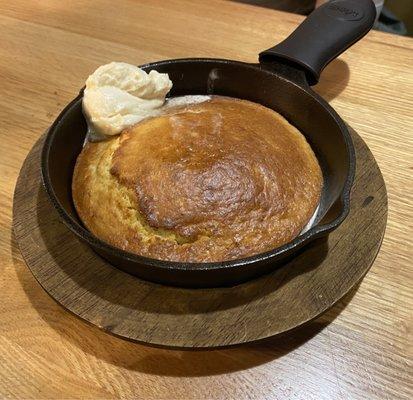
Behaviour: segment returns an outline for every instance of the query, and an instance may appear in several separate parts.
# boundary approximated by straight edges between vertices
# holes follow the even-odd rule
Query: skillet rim
[[[46,137],[42,147],[41,158],[41,170],[42,182],[48,196],[66,227],[76,235],[89,244],[93,249],[97,248],[116,257],[122,258],[129,262],[160,268],[165,270],[196,271],[210,271],[233,268],[253,264],[259,262],[268,262],[272,259],[281,257],[300,248],[313,240],[334,230],[344,221],[350,211],[350,195],[355,175],[355,152],[352,139],[345,123],[333,108],[319,95],[310,88],[308,84],[302,82],[298,83],[282,74],[273,70],[267,65],[217,58],[180,58],[153,62],[141,65],[140,68],[146,70],[156,68],[157,66],[184,63],[215,63],[236,65],[260,71],[260,73],[269,74],[288,82],[309,95],[324,108],[337,124],[342,134],[346,147],[349,163],[346,179],[339,198],[335,201],[340,201],[341,213],[330,223],[312,226],[308,231],[282,246],[265,252],[242,258],[233,260],[210,262],[189,262],[169,261],[146,257],[122,250],[105,242],[94,235],[69,215],[59,201],[54,191],[49,174],[49,156],[52,142],[58,130],[60,122],[67,112],[79,103],[83,96],[83,90],[71,101],[62,110],[47,131]]]

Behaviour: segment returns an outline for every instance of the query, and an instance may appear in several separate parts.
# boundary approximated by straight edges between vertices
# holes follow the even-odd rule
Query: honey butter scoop
[[[148,117],[159,115],[164,104],[166,95],[172,87],[172,83],[168,75],[153,70],[148,73],[133,65],[121,62],[112,62],[98,68],[86,81],[83,100],[83,112],[87,120],[89,132],[92,138],[117,135],[124,129],[137,123]]]

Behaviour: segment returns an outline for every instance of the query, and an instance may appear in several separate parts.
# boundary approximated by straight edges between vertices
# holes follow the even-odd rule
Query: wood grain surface
[[[62,108],[78,91],[88,74],[105,62],[117,60],[139,64],[159,59],[193,56],[222,57],[255,62],[258,53],[284,38],[301,21],[302,17],[232,2],[171,0],[167,1],[75,1],[43,0],[39,2],[18,1],[0,1],[0,144],[0,398],[175,398],[336,399],[410,399],[413,395],[412,372],[412,315],[413,291],[412,261],[413,207],[412,178],[413,79],[411,69],[413,54],[413,39],[373,32],[327,67],[316,90],[327,99],[366,141],[378,162],[385,178],[389,199],[389,217],[382,248],[372,268],[358,289],[321,318],[305,328],[283,338],[229,349],[197,352],[157,349],[120,340],[80,322],[51,300],[37,283],[25,265],[12,235],[11,224],[13,191],[20,168],[29,150]]]
[[[249,342],[288,332],[314,319],[332,306],[353,288],[366,273],[372,264],[380,247],[385,230],[387,215],[387,195],[382,175],[371,153],[360,137],[352,130],[356,153],[356,175],[351,194],[350,212],[343,224],[326,238],[318,240],[287,264],[272,273],[234,287],[203,289],[186,289],[159,285],[141,280],[114,268],[77,239],[61,222],[42,186],[40,171],[40,157],[44,136],[37,142],[25,160],[17,181],[13,205],[13,231],[22,256],[38,282],[58,303],[75,315],[107,332],[126,339],[155,345],[185,348],[198,348],[219,347]]]

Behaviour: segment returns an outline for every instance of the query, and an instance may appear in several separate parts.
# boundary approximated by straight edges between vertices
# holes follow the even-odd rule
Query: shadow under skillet
[[[275,360],[300,347],[319,333],[337,317],[349,303],[356,292],[357,287],[348,294],[323,316],[302,327],[285,334],[238,346],[219,349],[203,349],[199,351],[192,351],[185,349],[169,349],[153,347],[118,339],[112,335],[108,335],[92,325],[81,323],[78,318],[67,312],[60,306],[51,301],[50,297],[46,294],[23,263],[15,237],[12,235],[11,240],[12,256],[20,283],[29,300],[36,311],[43,320],[66,341],[70,343],[80,350],[99,359],[121,368],[159,376],[186,377],[193,377],[210,376],[239,371],[261,365]]]
[[[57,212],[51,207],[45,206],[45,202],[49,201],[43,187],[39,186],[37,201],[37,219],[41,234],[49,252],[57,265],[81,287],[112,304],[117,304],[127,309],[136,309],[146,312],[164,314],[209,313],[213,311],[230,309],[254,301],[280,288],[291,280],[316,268],[325,258],[328,252],[328,243],[325,238],[319,239],[303,249],[292,261],[278,267],[276,271],[235,287],[230,287],[203,289],[188,289],[161,285],[139,279],[139,296],[134,296],[133,292],[136,288],[136,282],[138,278],[118,270],[91,250],[88,246],[80,242],[63,224],[50,226],[50,221],[58,219],[50,217]],[[78,264],[72,262],[71,258],[67,257],[66,248],[82,257],[88,258],[89,262],[80,270]],[[64,238],[64,246],[56,245],[56,236]]]
[[[314,91],[316,92],[328,102],[332,100],[338,96],[344,91],[348,84],[350,77],[350,70],[347,63],[341,59],[335,59],[324,69],[320,77],[320,79],[317,85],[313,87]]]

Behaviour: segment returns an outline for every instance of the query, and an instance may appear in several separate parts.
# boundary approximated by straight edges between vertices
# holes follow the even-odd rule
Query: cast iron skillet
[[[366,34],[374,23],[376,12],[372,0],[334,0],[317,9],[283,42],[259,54],[259,65],[220,59],[182,59],[161,61],[141,66],[146,71],[153,69],[168,74],[173,82],[172,96],[203,94],[222,95],[245,99],[262,104],[279,112],[305,135],[320,161],[324,177],[324,188],[314,225],[306,232],[287,244],[268,252],[237,260],[208,263],[191,263],[171,262],[143,257],[123,251],[99,240],[84,227],[78,217],[72,201],[71,184],[75,161],[82,148],[86,132],[86,123],[82,113],[82,92],[63,110],[49,130],[42,152],[42,175],[45,188],[55,208],[68,228],[114,266],[144,279],[164,284],[191,287],[208,287],[232,285],[273,270],[279,263],[296,254],[300,248],[316,238],[326,235],[340,225],[348,214],[350,193],[355,171],[355,155],[351,138],[344,122],[324,100],[309,88],[317,82],[321,71],[335,57]]]

